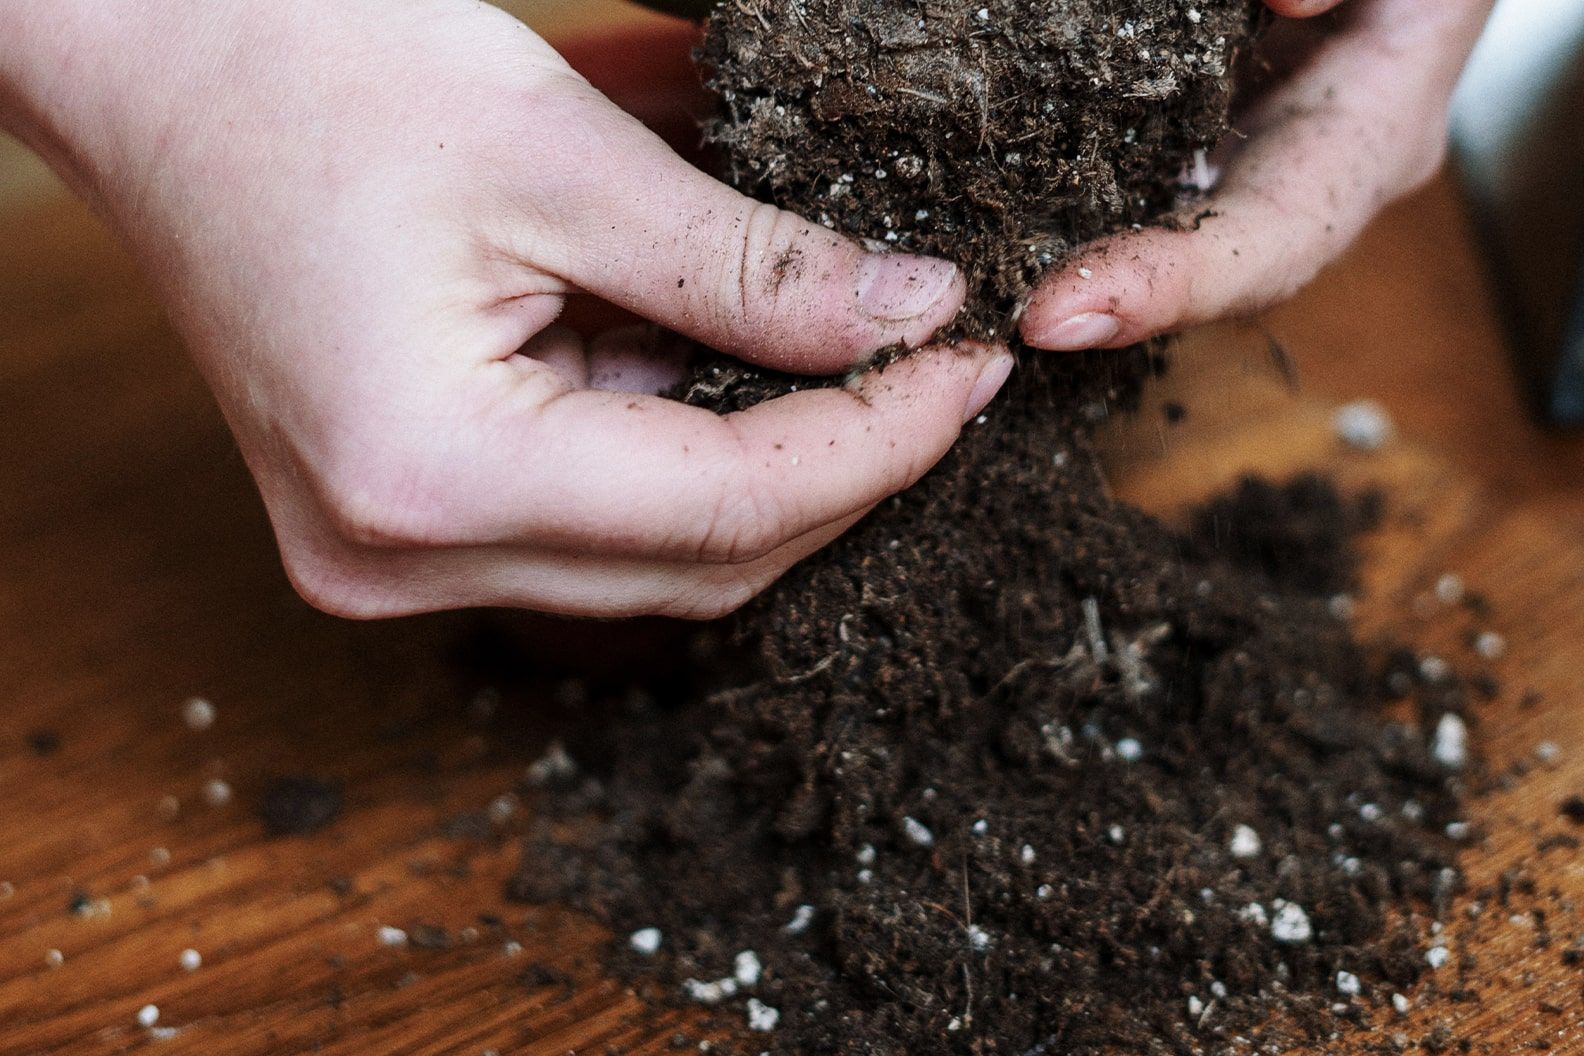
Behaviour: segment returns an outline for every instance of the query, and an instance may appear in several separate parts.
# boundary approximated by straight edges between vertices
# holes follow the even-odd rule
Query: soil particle
[[[265,786],[258,811],[266,830],[271,836],[311,834],[325,828],[339,817],[344,808],[344,789],[339,781],[304,775],[276,777]]]

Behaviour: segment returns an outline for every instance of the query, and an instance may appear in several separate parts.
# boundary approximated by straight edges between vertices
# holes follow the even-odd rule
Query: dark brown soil
[[[265,788],[259,806],[259,814],[267,832],[274,836],[311,834],[325,828],[337,819],[344,809],[344,791],[340,782],[307,775],[288,775],[272,779]]]
[[[1112,499],[1090,442],[1094,426],[1131,401],[1158,361],[1137,348],[1121,354],[1028,358],[998,401],[921,484],[890,502],[732,621],[701,636],[699,685],[675,698],[631,694],[559,755],[535,768],[542,812],[511,894],[587,907],[617,932],[611,965],[660,1002],[717,1004],[749,1053],[1061,1056],[1264,1051],[1392,1017],[1392,997],[1424,972],[1429,922],[1455,890],[1465,762],[1433,755],[1436,727],[1463,722],[1464,690],[1437,668],[1379,671],[1329,598],[1354,579],[1356,533],[1379,515],[1376,500],[1344,500],[1320,480],[1248,485],[1201,511],[1181,533]],[[851,233],[964,261],[976,291],[960,332],[1003,337],[1029,282],[1076,243],[1176,207],[1175,177],[1191,154],[1225,130],[1230,65],[1259,16],[1246,0],[806,0],[781,5],[742,0],[719,9],[704,52],[728,111],[716,132],[739,184]],[[688,397],[726,411],[784,391],[791,382],[716,359],[698,368]]]

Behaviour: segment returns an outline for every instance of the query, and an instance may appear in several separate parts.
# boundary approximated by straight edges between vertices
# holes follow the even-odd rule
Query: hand
[[[60,0],[44,20],[22,0],[0,0],[0,110],[99,208],[147,267],[218,399],[262,492],[292,581],[314,605],[345,616],[376,617],[472,605],[517,606],[568,614],[716,616],[737,606],[931,466],[1006,378],[1011,357],[986,348],[928,350],[847,387],[801,392],[725,418],[651,395],[678,371],[635,330],[607,334],[589,343],[554,324],[569,292],[582,291],[759,364],[804,373],[837,373],[897,341],[918,345],[956,314],[966,288],[947,262],[870,254],[821,227],[745,198],[698,172],[592,88],[522,23],[474,0],[210,0],[202,4]]]
[[[1256,65],[1269,65],[1218,158],[1222,176],[1209,199],[1186,210],[1180,230],[1148,230],[1103,240],[1048,276],[1033,295],[1019,325],[1027,343],[1053,351],[1126,346],[1145,337],[1228,316],[1248,315],[1291,296],[1348,247],[1377,213],[1393,200],[1423,185],[1438,171],[1444,158],[1450,96],[1492,5],[1492,0],[1350,0],[1329,15],[1304,22],[1281,21],[1271,31]],[[1270,0],[1279,14],[1294,16],[1318,14],[1338,6],[1338,0]]]

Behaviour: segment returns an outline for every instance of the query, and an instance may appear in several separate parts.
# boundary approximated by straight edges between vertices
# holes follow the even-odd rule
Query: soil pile
[[[1308,479],[1281,488],[1251,483],[1178,532],[1111,499],[1090,442],[1093,425],[1129,402],[1156,362],[1138,348],[1116,356],[1031,357],[996,404],[922,483],[889,503],[735,619],[697,687],[672,701],[632,695],[613,719],[535,769],[544,809],[511,893],[586,906],[618,931],[615,966],[661,1000],[716,1005],[751,1036],[745,1051],[817,1054],[1044,1054],[1260,1052],[1389,1016],[1426,964],[1428,921],[1460,885],[1454,837],[1468,755],[1463,692],[1441,664],[1377,677],[1331,596],[1352,581],[1354,536],[1378,511]],[[1230,65],[1258,19],[1254,4],[1230,0],[805,0],[773,4],[742,0],[719,9],[704,52],[728,111],[717,131],[738,184],[854,234],[967,262],[977,293],[962,332],[1003,335],[1029,282],[1073,245],[1176,206],[1175,175],[1225,129]],[[717,361],[700,368],[691,397],[725,410],[783,391],[790,382]]]

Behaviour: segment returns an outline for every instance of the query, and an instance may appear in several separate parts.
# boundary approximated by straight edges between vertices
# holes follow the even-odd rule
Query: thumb
[[[556,180],[555,216],[532,210],[553,229],[535,239],[534,263],[577,287],[727,353],[772,368],[807,374],[837,373],[890,345],[920,346],[958,313],[967,287],[957,267],[945,261],[902,254],[874,253],[814,222],[744,196],[689,165],[656,136],[584,84],[558,104],[566,109],[558,124],[578,128],[575,156],[554,161],[577,170]]]

